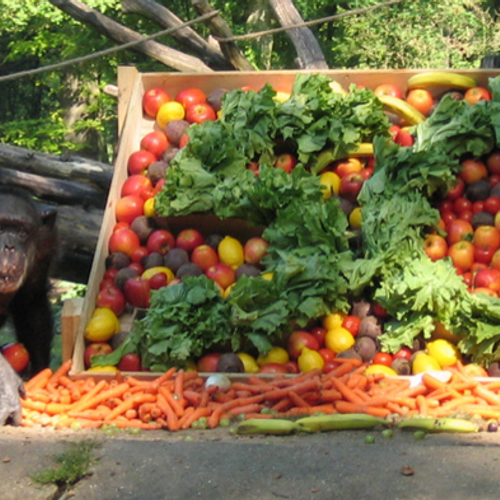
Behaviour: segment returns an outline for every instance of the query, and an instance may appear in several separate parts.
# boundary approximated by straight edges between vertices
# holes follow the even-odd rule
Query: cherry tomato
[[[468,199],[464,197],[458,197],[454,202],[453,206],[453,210],[455,214],[459,215],[463,212],[468,210],[472,210],[472,202]]]
[[[393,357],[390,353],[380,352],[373,357],[372,363],[375,364],[381,364],[390,367],[392,363],[394,358]]]
[[[472,211],[474,214],[477,213],[484,211],[484,201],[480,200],[475,202],[474,202],[472,206]]]
[[[332,362],[336,356],[335,352],[328,348],[322,348],[318,350],[318,351],[323,358],[325,362],[325,364]]]
[[[324,345],[324,342],[327,331],[326,328],[321,327],[317,326],[319,327],[312,327],[309,333],[315,337],[318,342],[319,347]]]
[[[496,215],[497,212],[500,211],[500,198],[495,196],[491,196],[485,200],[484,203],[484,210],[488,212],[493,215]]]

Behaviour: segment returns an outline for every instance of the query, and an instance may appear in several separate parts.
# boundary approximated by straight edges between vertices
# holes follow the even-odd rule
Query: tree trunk
[[[171,33],[171,36],[178,41],[179,44],[188,51],[194,54],[215,70],[234,70],[235,68],[223,55],[220,49],[210,44],[190,27],[185,27]],[[135,13],[151,20],[164,28],[170,28],[182,26],[183,21],[167,8],[151,0],[122,0],[122,10],[127,13]]]
[[[254,71],[255,69],[246,58],[242,55],[237,46],[234,42],[221,42],[220,44],[222,52],[229,61],[238,69],[244,71]],[[222,38],[229,38],[233,36],[233,34],[226,22],[218,15],[207,20],[206,22],[214,36]],[[207,14],[214,11],[206,0],[192,0],[192,3],[199,15]]]
[[[78,0],[49,0],[51,4],[58,8],[76,20],[88,26],[107,37],[121,44],[142,39],[142,35],[120,24],[86,5]],[[149,40],[137,45],[131,46],[131,50],[141,53],[174,69],[183,72],[192,72],[196,73],[213,71],[199,59],[188,55],[158,43],[152,40]]]
[[[329,69],[324,56],[317,40],[308,27],[287,30],[287,34],[290,38],[298,55],[297,62],[300,69]],[[283,27],[290,27],[304,22],[294,5],[292,0],[268,0],[279,21]]]

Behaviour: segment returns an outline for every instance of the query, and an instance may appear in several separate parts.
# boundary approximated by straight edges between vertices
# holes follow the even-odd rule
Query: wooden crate
[[[197,87],[208,93],[222,87],[230,90],[246,86],[258,89],[267,83],[282,91],[290,91],[297,74],[312,72],[291,70],[282,71],[230,72],[217,72],[206,74],[168,73],[139,73],[134,67],[120,67],[118,71],[118,124],[119,136],[118,153],[115,163],[115,170],[110,188],[101,229],[96,248],[86,296],[83,302],[69,305],[63,310],[63,354],[65,358],[73,356],[73,374],[84,372],[83,355],[85,346],[84,339],[84,329],[95,307],[95,302],[99,289],[99,284],[105,270],[105,260],[108,254],[108,241],[115,223],[114,211],[116,202],[119,198],[121,188],[127,177],[127,161],[130,154],[138,149],[141,138],[155,127],[154,119],[143,116],[142,105],[142,97],[147,90],[154,87],[162,87],[172,96],[184,88]],[[382,83],[395,83],[405,92],[408,78],[415,74],[431,70],[331,70],[319,72],[327,75],[341,84],[346,90],[352,83],[372,89]],[[479,85],[487,86],[489,78],[499,75],[499,70],[460,70],[460,73],[474,77]],[[200,227],[196,217],[186,217],[171,222],[174,231],[187,226]],[[224,232],[238,236],[243,227],[241,222],[235,221],[231,228],[228,221],[224,221]],[[122,330],[127,331],[130,327],[131,319],[130,314],[120,317]],[[216,227],[220,222],[215,219],[208,223],[203,221],[204,230]],[[435,95],[448,89],[433,89]]]

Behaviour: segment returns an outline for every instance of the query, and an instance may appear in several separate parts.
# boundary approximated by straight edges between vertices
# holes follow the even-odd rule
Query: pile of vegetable
[[[94,366],[115,365],[127,354],[139,351],[145,368],[155,371],[185,367],[211,350],[244,351],[264,355],[277,345],[285,345],[293,329],[309,329],[331,312],[349,313],[354,302],[364,301],[384,307],[383,334],[378,338],[383,350],[394,354],[404,346],[413,347],[417,338],[430,339],[437,322],[460,337],[459,349],[469,360],[487,366],[500,357],[498,323],[500,312],[499,299],[470,293],[448,259],[433,262],[425,252],[423,242],[430,229],[439,230],[440,212],[435,208],[455,184],[464,157],[482,158],[500,146],[500,79],[489,80],[492,98],[473,105],[445,94],[426,120],[413,113],[414,125],[407,129],[415,143],[406,147],[389,139],[390,124],[381,99],[371,90],[351,87],[348,92],[332,92],[332,81],[324,75],[299,74],[288,99],[278,102],[275,90],[267,84],[259,92],[236,90],[224,94],[219,118],[187,127],[185,144],[170,161],[161,187],[154,196],[154,214],[165,217],[212,213],[223,219],[233,217],[245,219],[249,225],[264,226],[262,236],[270,245],[261,263],[266,273],[272,273],[272,280],[243,276],[223,298],[214,283],[204,276],[186,277],[182,283],[153,290],[143,318],[135,321],[130,335],[113,353],[92,358]],[[366,143],[373,143],[375,171],[365,182],[355,203],[360,204],[363,222],[360,230],[353,229],[340,196],[326,196],[320,175],[338,160],[358,153]],[[292,152],[298,162],[290,172],[274,167],[277,155]],[[258,163],[258,176],[248,165]]]

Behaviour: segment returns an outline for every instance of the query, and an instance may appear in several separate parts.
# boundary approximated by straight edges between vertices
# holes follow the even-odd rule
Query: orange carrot
[[[101,385],[102,380],[87,394],[83,396],[78,402],[74,403],[72,410],[75,411],[79,411],[94,407],[103,402],[113,398],[118,398],[129,389],[129,385],[126,383],[122,383],[106,390],[100,390],[99,387],[104,388],[105,384]],[[90,397],[85,397],[94,392],[96,393]]]
[[[488,389],[482,384],[478,384],[472,391],[477,397],[481,398],[490,404],[496,406],[500,406],[500,396]]]
[[[230,415],[234,416],[249,413],[255,413],[261,411],[265,406],[266,405],[255,403],[246,405],[240,406],[238,406],[229,410]]]
[[[341,394],[346,401],[353,403],[362,404],[364,400],[359,396],[342,381],[338,378],[332,378],[332,382],[334,386]]]
[[[387,408],[378,407],[374,407],[367,405],[363,403],[357,403],[349,401],[345,401],[341,400],[334,403],[335,409],[340,413],[364,413],[372,415],[377,417],[384,418],[388,416],[390,412]]]
[[[53,372],[50,368],[45,368],[39,372],[30,379],[24,385],[25,390],[28,391],[37,388],[44,388],[46,385]]]
[[[422,374],[422,381],[425,386],[430,390],[434,390],[439,389],[446,387],[447,384],[433,376],[429,373],[426,372]]]
[[[180,403],[174,396],[170,390],[163,384],[159,389],[159,394],[162,394],[165,399],[178,417],[182,416],[184,412],[184,408]]]
[[[342,399],[342,394],[336,389],[323,389],[319,391],[319,401],[323,403],[329,402],[333,402]]]
[[[54,372],[53,373],[50,378],[50,382],[58,382],[61,376],[66,376],[69,372],[71,368],[72,364],[72,360],[68,359],[61,364],[58,369]]]
[[[289,397],[291,401],[295,406],[300,407],[310,407],[311,405],[299,395],[294,391],[290,391],[289,393]]]
[[[165,415],[167,420],[166,419],[167,428],[171,431],[175,431],[179,430],[179,421],[177,416],[175,412],[163,395],[160,390],[157,399],[157,404],[160,409]]]
[[[183,387],[185,379],[184,375],[184,371],[185,370],[181,369],[177,372],[175,379],[174,380],[174,390],[173,394],[174,396],[181,406],[185,407],[186,402],[183,395]]]
[[[209,409],[207,408],[197,408],[187,416],[184,420],[181,425],[181,428],[185,430],[186,429],[190,428],[193,423],[203,417],[208,417],[211,413]]]
[[[183,416],[179,418],[179,427],[181,430],[188,419],[189,419],[194,412],[195,410],[194,406],[188,406],[182,415]]]
[[[319,389],[319,378],[313,378],[287,387],[278,389],[274,389],[270,391],[266,391],[265,394],[266,400],[273,401],[280,399],[284,397],[288,396],[290,391],[294,391],[298,394],[311,390],[315,390]]]
[[[416,404],[419,414],[425,417],[428,413],[429,409],[427,399],[422,395],[417,395],[416,398]]]
[[[137,394],[123,402],[117,406],[105,417],[105,421],[111,421],[115,419],[119,416],[123,414],[129,409],[133,408],[141,403],[155,401],[156,399],[155,395],[145,394]]]

